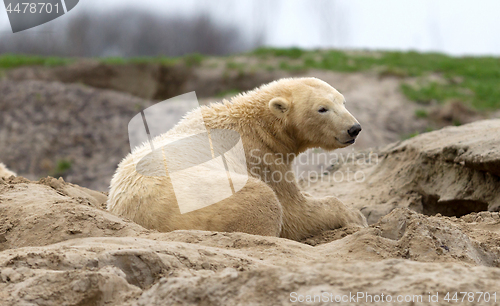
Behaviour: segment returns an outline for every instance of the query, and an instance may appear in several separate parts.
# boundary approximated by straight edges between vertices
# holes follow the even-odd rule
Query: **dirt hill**
[[[96,190],[106,191],[117,164],[130,150],[127,131],[128,121],[141,110],[157,102],[141,98],[119,90],[113,84],[126,84],[134,81],[149,82],[150,78],[136,72],[131,78],[126,72],[133,69],[120,66],[122,70],[115,71],[116,82],[90,84],[115,90],[102,89],[79,84],[45,80],[48,73],[65,75],[76,70],[80,73],[64,79],[68,82],[78,80],[80,76],[97,82],[105,77],[100,75],[101,68],[97,67],[93,74],[88,70],[81,74],[80,65],[75,67],[47,69],[29,67],[11,71],[11,79],[0,81],[0,109],[2,116],[0,123],[0,160],[17,173],[34,180],[50,175],[57,177],[62,176],[67,181]],[[318,77],[333,85],[345,95],[348,102],[347,107],[362,124],[363,130],[355,145],[343,151],[348,153],[352,150],[385,145],[417,131],[425,131],[428,121],[414,116],[418,106],[408,101],[399,90],[400,81],[395,78],[380,79],[377,75],[368,73],[338,73],[318,70],[292,74],[296,76]],[[223,71],[199,68],[184,86],[177,89],[187,91],[196,89],[201,104],[220,101],[222,97],[202,98],[214,93],[213,88],[237,88],[251,89],[274,79],[291,75],[280,72],[255,75],[241,83],[237,75],[223,79]],[[314,170],[324,165],[302,165],[300,169]],[[181,117],[184,110],[172,107],[171,112]],[[150,90],[145,86],[128,87],[128,89],[139,88]],[[169,91],[172,97],[180,92]],[[119,83],[128,76],[127,83]],[[37,80],[20,80],[24,78]]]
[[[489,292],[490,302],[485,302],[484,297],[470,305],[494,305],[492,294],[498,290],[500,261],[499,170],[500,120],[488,120],[457,127],[447,128],[393,144],[376,151],[379,157],[376,163],[352,164],[350,160],[336,164],[336,171],[345,171],[350,167],[365,174],[364,182],[348,181],[337,184],[326,183],[336,172],[325,174],[323,180],[303,186],[305,190],[318,195],[334,194],[350,205],[361,207],[372,223],[368,229],[346,228],[328,231],[300,242],[279,238],[255,236],[239,233],[222,233],[197,231],[153,232],[102,210],[106,195],[49,177],[36,182],[19,177],[0,181],[0,300],[7,305],[260,305],[295,304],[298,299],[316,298],[312,305],[349,295],[359,297],[352,305],[386,305],[379,298],[413,299],[415,305],[450,305],[445,299],[447,293],[464,292]],[[429,298],[437,294],[438,302],[430,303]]]

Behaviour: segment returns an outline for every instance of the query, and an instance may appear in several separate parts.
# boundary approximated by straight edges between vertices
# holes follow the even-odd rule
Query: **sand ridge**
[[[273,237],[264,237],[245,234],[196,231],[154,232],[104,211],[105,194],[49,177],[34,182],[19,176],[0,180],[0,299],[6,305],[247,305],[292,305],[295,297],[320,295],[325,292],[333,297],[363,292],[373,294],[422,296],[422,305],[450,305],[442,299],[447,292],[466,291],[498,292],[500,273],[500,218],[497,207],[500,181],[496,173],[498,137],[500,132],[500,120],[488,120],[446,129],[423,135],[378,150],[383,161],[375,165],[358,165],[366,171],[367,179],[364,183],[346,182],[330,186],[323,182],[309,185],[308,191],[317,195],[336,194],[350,205],[362,205],[372,224],[367,228],[343,228],[326,232],[299,242]],[[426,215],[425,205],[457,207]],[[440,293],[440,301],[432,304],[428,300],[429,293]],[[361,299],[351,305],[386,305]],[[487,211],[470,212],[485,202]],[[426,202],[429,195],[440,196],[436,201]],[[466,212],[461,216],[445,216],[451,212]],[[411,197],[417,186],[421,197]],[[474,305],[495,305],[481,301]],[[416,171],[427,167],[436,171]],[[321,300],[308,304],[321,305]]]

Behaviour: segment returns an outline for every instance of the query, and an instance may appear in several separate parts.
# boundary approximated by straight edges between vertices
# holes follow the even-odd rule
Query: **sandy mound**
[[[134,223],[126,222],[102,209],[107,198],[104,194],[58,180],[49,177],[42,179],[38,182],[32,182],[21,177],[17,177],[6,180],[0,180],[0,250],[30,246],[42,246],[71,239],[83,237],[126,236],[140,234],[144,229]]]
[[[347,159],[331,166],[331,174],[315,178],[315,182],[302,182],[305,189],[316,196],[335,195],[342,200],[360,209],[367,216],[369,224],[373,224],[396,207],[408,207],[414,210],[428,215],[441,214],[447,216],[461,216],[472,212],[500,210],[500,119],[477,122],[458,127],[448,127],[441,130],[420,135],[411,139],[391,145],[381,150],[360,152],[349,155]]]
[[[300,242],[285,239],[244,234],[195,231],[154,232],[110,214],[101,208],[107,197],[101,193],[48,177],[36,182],[21,178],[0,179],[0,299],[4,305],[266,305],[295,304],[299,300],[311,298],[311,306],[343,298],[353,305],[387,305],[379,299],[406,299],[416,305],[450,305],[444,299],[447,292],[496,292],[500,275],[500,215],[495,211],[468,212],[482,208],[497,210],[499,198],[498,155],[500,120],[491,120],[429,133],[391,146],[379,152],[380,160],[375,164],[354,164],[367,173],[366,182],[341,182],[332,187],[325,182],[311,184],[309,191],[326,194],[337,193],[352,205],[362,205],[373,225],[366,229],[348,228],[328,231]],[[428,217],[406,207],[429,214],[430,207],[443,213]],[[434,297],[439,292],[438,302],[429,302],[429,294]],[[470,305],[495,305],[481,300]],[[347,162],[337,168],[346,170]],[[427,200],[431,195],[437,198],[431,202]]]

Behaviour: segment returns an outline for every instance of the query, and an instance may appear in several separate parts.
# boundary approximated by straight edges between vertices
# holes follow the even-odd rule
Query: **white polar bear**
[[[247,175],[232,177],[235,183],[247,182],[241,190],[215,204],[196,210],[181,214],[170,175],[151,176],[139,174],[136,169],[136,162],[142,159],[141,166],[152,172],[164,172],[171,164],[149,160],[150,144],[139,146],[120,163],[111,183],[107,207],[111,212],[126,217],[147,228],[165,231],[188,229],[215,231],[236,231],[262,235],[277,236],[297,240],[328,230],[352,224],[367,226],[364,216],[358,211],[347,207],[334,197],[314,198],[300,191],[292,170],[293,157],[310,148],[319,147],[328,150],[346,147],[354,142],[362,127],[346,109],[344,97],[330,85],[316,78],[280,79],[235,97],[231,100],[200,107],[197,111],[190,113],[172,130],[153,139],[154,147],[159,148],[177,139],[181,139],[189,135],[204,122],[208,129],[232,130],[239,133],[244,149]],[[227,183],[226,173],[204,169],[206,181],[185,181],[186,186],[195,184],[201,188],[209,181],[217,183],[218,179]],[[170,152],[167,157],[170,161],[182,158],[177,156],[191,154],[193,159],[200,158],[199,152],[192,150],[188,152]],[[222,190],[222,184],[212,185],[212,190]],[[269,174],[279,174],[269,178]]]

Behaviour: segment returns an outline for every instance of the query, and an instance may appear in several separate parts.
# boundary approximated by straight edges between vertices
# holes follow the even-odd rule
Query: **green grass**
[[[65,159],[61,159],[57,161],[55,168],[50,171],[49,175],[56,178],[63,176],[72,168],[72,164],[70,160]]]
[[[304,50],[297,48],[282,49],[274,48],[260,48],[246,54],[261,59],[266,71],[275,69],[265,61],[270,58],[277,58],[277,68],[284,70],[297,71],[312,69],[320,69],[343,72],[374,71],[381,77],[397,77],[402,79],[401,91],[411,100],[425,105],[432,102],[443,103],[452,99],[457,99],[478,110],[500,109],[500,58],[492,57],[451,57],[443,54],[435,53],[400,52],[347,52],[336,50]],[[158,63],[169,65],[181,62],[190,67],[201,66],[206,57],[199,54],[191,54],[181,57],[170,57],[100,58],[102,62],[110,64],[145,63]],[[6,54],[0,56],[0,69],[8,69],[28,65],[54,66],[67,64],[77,60],[72,58],[65,58],[19,55]],[[227,57],[226,67],[230,69],[241,69],[242,64],[233,62],[231,57]],[[437,76],[440,81],[429,81],[427,77],[431,75]],[[405,78],[416,78],[417,82],[406,83]]]
[[[240,93],[241,91],[237,89],[229,89],[220,92],[216,94],[216,97],[223,98],[229,96],[234,96]]]
[[[302,65],[292,65],[285,61],[281,61],[279,64],[279,68],[283,70],[294,71],[303,71],[307,69]]]
[[[168,57],[134,57],[130,58],[116,57],[106,57],[104,58],[100,58],[98,59],[100,62],[112,65],[121,65],[133,63],[135,64],[148,63],[157,63],[165,65],[169,65],[174,64],[179,60],[178,58]]]
[[[9,69],[24,66],[40,65],[45,66],[54,66],[65,65],[74,61],[74,60],[69,58],[53,57],[36,56],[26,55],[2,54],[0,56],[0,69]]]
[[[299,48],[294,47],[292,48],[285,49],[275,48],[258,48],[251,53],[258,56],[267,57],[271,56],[274,57],[283,56],[291,58],[299,58],[307,52]]]
[[[239,63],[231,61],[227,61],[226,64],[226,68],[229,69],[238,70],[242,70],[244,69],[246,65],[242,63]]]
[[[198,53],[192,53],[194,54],[189,54],[185,56],[182,58],[185,64],[189,67],[193,67],[200,66],[205,57],[202,55]]]
[[[414,132],[409,134],[403,135],[401,136],[401,140],[406,140],[414,137],[420,135],[420,132]]]
[[[49,67],[66,65],[75,62],[78,58],[51,57],[26,55],[0,54],[0,69],[9,69],[24,66],[47,66]],[[185,62],[187,66],[195,66],[200,65],[204,57],[198,54],[190,54],[183,57],[134,57],[130,58],[116,57],[109,57],[97,58],[100,62],[113,65],[120,65],[132,63],[157,63],[167,65],[175,64],[181,60]]]
[[[402,135],[401,138],[400,136],[401,140],[406,140],[412,138],[421,134],[421,132],[417,131],[414,132],[409,134]],[[430,132],[434,131],[434,128],[429,126],[425,129],[424,133]]]
[[[473,96],[473,92],[467,92],[463,90],[463,87],[454,85],[446,84],[440,84],[436,82],[433,82],[428,84],[419,86],[413,86],[406,84],[402,84],[401,88],[403,92],[409,99],[417,102],[423,104],[428,104],[432,101],[442,102],[449,99],[454,98],[464,101],[470,100]]]
[[[428,113],[427,110],[421,109],[417,109],[415,112],[415,116],[418,118],[426,118],[428,117]]]

